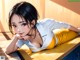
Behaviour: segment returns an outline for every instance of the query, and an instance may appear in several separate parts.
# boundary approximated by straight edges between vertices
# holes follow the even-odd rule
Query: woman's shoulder
[[[49,18],[45,18],[37,21],[39,22],[37,23],[48,23],[53,21],[54,22],[56,20]]]

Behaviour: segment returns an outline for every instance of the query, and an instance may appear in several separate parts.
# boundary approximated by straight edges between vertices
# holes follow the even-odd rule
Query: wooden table
[[[8,55],[4,52],[7,46],[11,41],[12,40],[0,40],[0,60],[21,60],[17,54],[15,53]]]
[[[43,51],[37,53],[33,53],[30,55],[31,59],[32,60],[63,60],[61,59],[67,55],[79,45],[80,45],[80,37],[78,37],[70,41],[60,45],[52,49]],[[9,44],[11,40],[6,41],[8,40],[4,41],[0,41],[0,48],[1,46],[0,51],[1,49],[0,54],[1,54],[6,57],[6,60],[19,60],[19,58],[14,56],[10,56],[3,54],[6,46],[7,45]],[[27,54],[25,56],[27,57],[25,59],[29,58],[29,57]],[[21,52],[24,53],[24,51]]]
[[[49,50],[45,50],[37,53],[33,53],[29,56],[26,52],[27,51],[22,50],[24,51],[21,51],[21,54],[24,56],[25,60],[61,60],[66,56],[69,54],[71,53],[69,52],[72,52],[75,48],[76,50],[76,46],[77,48],[80,44],[80,37],[78,37],[65,43],[57,46],[54,48]],[[24,49],[25,49],[25,48],[24,47]],[[77,54],[77,53],[76,52],[76,54]]]
[[[31,58],[33,58],[35,60],[61,60],[72,51],[78,46],[80,45],[80,37],[78,37],[74,39],[65,43],[55,47],[55,48],[48,50],[37,53],[33,53],[31,56]]]

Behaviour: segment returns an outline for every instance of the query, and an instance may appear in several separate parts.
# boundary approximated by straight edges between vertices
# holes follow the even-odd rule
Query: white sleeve
[[[18,48],[19,47],[20,48],[24,43],[24,41],[22,40],[18,40],[16,44]]]
[[[65,28],[69,28],[71,26],[69,24],[62,22],[56,21],[52,19],[47,19],[45,22],[46,26],[50,28],[51,30],[56,29]]]

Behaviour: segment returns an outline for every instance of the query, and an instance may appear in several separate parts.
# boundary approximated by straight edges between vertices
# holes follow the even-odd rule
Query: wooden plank
[[[0,32],[0,40],[10,40],[12,38],[13,34],[10,32]]]
[[[6,58],[4,60],[20,60],[19,56],[16,55],[14,53],[13,54],[8,55],[5,53],[5,50],[8,44],[11,42],[11,40],[0,40],[0,56],[2,56]],[[15,56],[14,55],[15,55]]]
[[[59,45],[54,48],[49,50],[45,50],[37,53],[33,53],[29,56],[26,52],[25,54],[27,54],[26,58],[30,58],[29,57],[33,60],[58,60],[62,59],[62,57],[66,56],[68,54],[80,44],[80,37],[78,37],[70,41],[63,44]],[[11,40],[7,41],[8,40],[0,42],[0,47],[5,48],[5,45],[2,45],[6,43],[7,44],[9,44]],[[26,51],[21,51],[21,54],[24,54],[22,53]]]
[[[55,47],[56,48],[54,48],[50,50],[46,50],[41,52],[35,53],[34,52],[31,56],[32,59],[33,57],[33,60],[58,60],[59,59],[60,60],[62,57],[66,56],[66,52],[68,54],[69,53],[74,49],[72,48],[76,48],[76,47],[80,42],[80,37],[79,37],[77,38],[76,38],[70,41]]]

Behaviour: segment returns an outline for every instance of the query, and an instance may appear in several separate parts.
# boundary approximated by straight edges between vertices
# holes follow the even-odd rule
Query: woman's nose
[[[18,33],[22,33],[22,29],[20,28],[17,29]]]
[[[23,33],[21,29],[18,29],[18,34],[20,35],[24,34]]]

